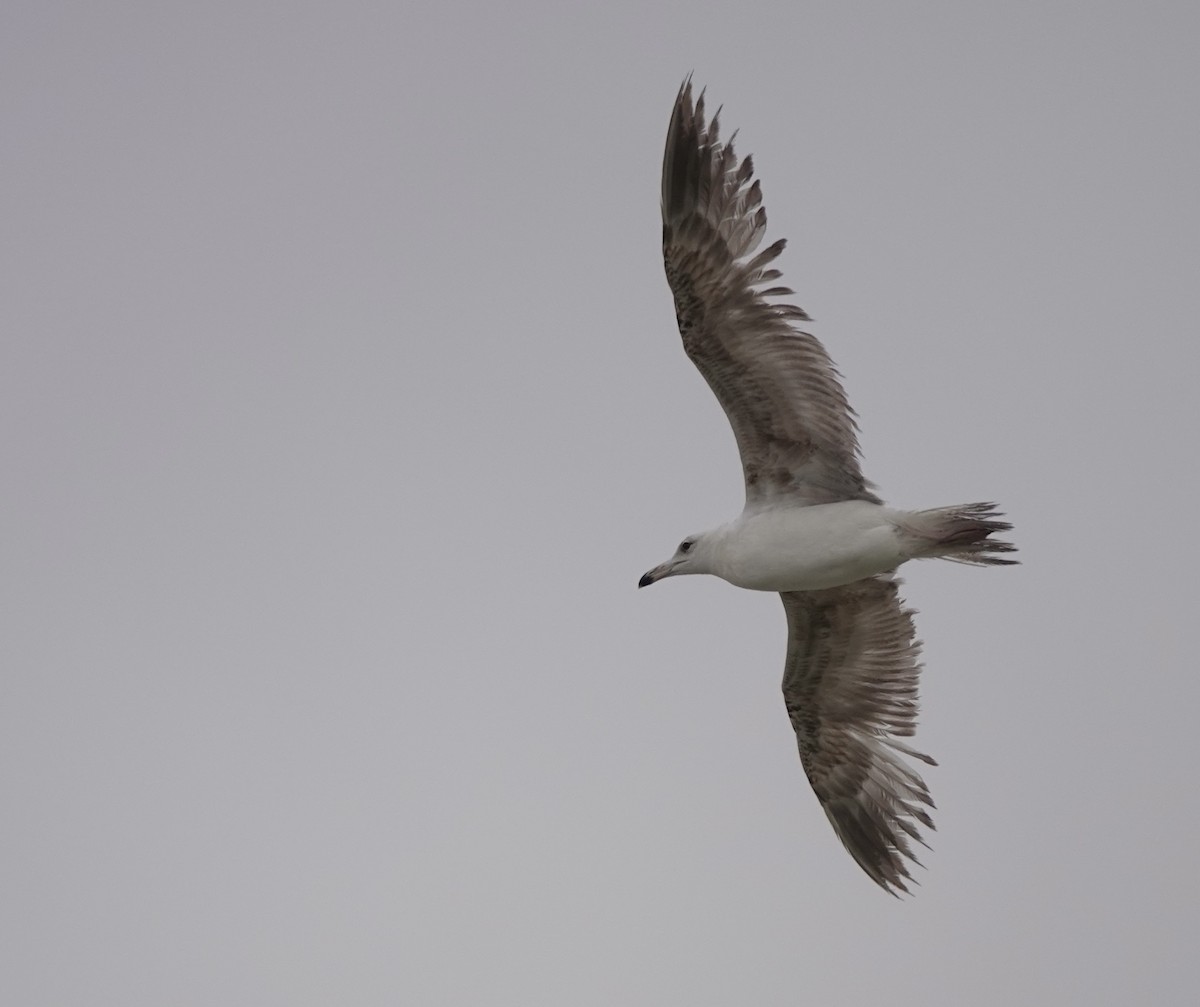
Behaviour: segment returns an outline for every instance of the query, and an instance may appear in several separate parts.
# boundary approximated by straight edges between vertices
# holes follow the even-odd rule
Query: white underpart
[[[905,513],[861,499],[804,507],[784,506],[746,511],[732,522],[712,531],[711,572],[740,588],[775,592],[808,591],[840,586],[892,570],[914,554],[905,548],[905,538],[897,525]]]

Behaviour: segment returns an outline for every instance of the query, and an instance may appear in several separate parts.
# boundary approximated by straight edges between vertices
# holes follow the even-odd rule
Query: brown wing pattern
[[[912,880],[905,859],[918,863],[910,844],[923,841],[917,827],[935,828],[926,809],[934,806],[922,778],[899,758],[903,754],[933,766],[935,761],[895,739],[914,734],[917,713],[920,643],[915,640],[911,610],[902,607],[897,581],[886,575],[823,591],[781,594],[789,625],[789,642],[783,682],[784,700],[796,734],[803,768],[841,842],[868,875],[892,894],[908,891],[905,882]]]
[[[693,106],[690,79],[681,89],[672,116],[664,156],[662,194],[664,260],[685,350],[712,388],[732,424],[743,466],[748,506],[784,497],[803,504],[858,498],[878,501],[860,470],[855,420],[834,366],[818,339],[794,326],[808,315],[798,307],[770,302],[769,298],[793,293],[784,286],[761,287],[781,278],[778,269],[768,267],[786,245],[782,239],[754,255],[766,232],[766,215],[750,157],[738,162],[731,142],[719,142],[719,113],[706,125],[703,93]]]

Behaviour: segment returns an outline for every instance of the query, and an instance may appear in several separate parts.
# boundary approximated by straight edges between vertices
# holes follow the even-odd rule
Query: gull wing
[[[818,340],[794,325],[809,317],[801,308],[772,302],[770,298],[794,293],[788,287],[768,286],[782,275],[769,265],[785,247],[782,239],[754,255],[766,231],[766,214],[750,157],[738,162],[731,141],[719,142],[719,113],[706,125],[703,93],[693,106],[690,78],[680,90],[672,115],[664,154],[662,196],[664,260],[685,350],[714,391],[732,425],[743,465],[747,507],[756,507],[783,498],[794,504],[812,504],[859,498],[879,502],[860,471],[855,421],[834,365]]]
[[[902,754],[934,766],[934,761],[895,739],[913,735],[916,723],[920,644],[914,637],[912,610],[902,607],[896,579],[885,575],[824,591],[782,593],[790,630],[783,684],[784,700],[797,737],[801,763],[840,841],[869,876],[891,894],[908,891],[904,881],[912,880],[905,859],[917,863],[910,841],[925,845],[917,827],[935,828],[926,809],[934,806],[922,778],[900,759]]]

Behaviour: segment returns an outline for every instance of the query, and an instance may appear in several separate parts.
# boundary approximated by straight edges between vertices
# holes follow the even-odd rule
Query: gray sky
[[[0,17],[5,229],[0,240],[0,458],[5,476],[0,701],[0,1000],[9,1005],[249,1005],[957,1004],[1194,1002],[1198,910],[1195,717],[1200,691],[1189,644],[1196,615],[1196,327],[1200,312],[1200,12],[1194,3],[596,5],[100,4],[9,1]],[[637,592],[635,581],[685,535],[736,514],[742,490],[733,439],[714,399],[681,351],[660,260],[657,179],[671,100],[691,69],[757,159],[774,236],[792,240],[781,267],[841,369],[862,422],[866,473],[901,507],[997,498],[1014,522],[1024,565],[1011,571],[910,564],[905,588],[927,648],[919,745],[942,763],[929,773],[939,826],[914,900],[888,899],[843,853],[803,777],[779,691],[786,631],[778,600],[693,577]]]

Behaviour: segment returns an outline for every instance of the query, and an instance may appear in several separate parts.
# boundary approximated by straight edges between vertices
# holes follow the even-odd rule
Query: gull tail
[[[975,565],[1014,565],[1020,561],[1004,558],[1004,554],[1016,552],[1016,546],[1009,542],[991,538],[992,533],[1011,531],[1012,524],[1003,520],[994,503],[974,503],[907,513],[900,527],[907,533],[907,544],[914,558],[938,558]]]

